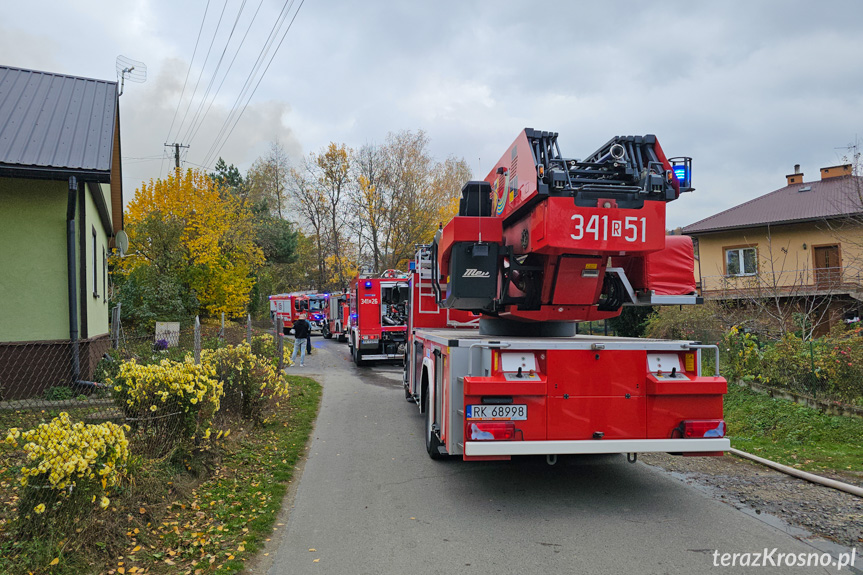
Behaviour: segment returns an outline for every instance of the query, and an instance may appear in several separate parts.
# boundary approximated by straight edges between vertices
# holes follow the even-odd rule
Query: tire
[[[326,324],[322,327],[321,332],[322,334],[325,339],[332,339],[333,335],[330,331],[327,325]]]
[[[357,367],[363,367],[367,364],[362,358],[362,353],[355,344],[352,348],[352,354],[354,362]]]
[[[406,360],[404,363],[403,380],[403,384],[405,396],[406,401],[410,403],[414,403],[415,401],[409,389],[409,382],[408,375],[409,377],[408,367],[408,363]]]
[[[424,432],[426,449],[431,459],[436,460],[440,459],[443,457],[438,449],[441,443],[437,436],[433,431],[431,427],[432,423],[431,407],[428,403],[428,394],[426,394],[425,402],[425,434]]]

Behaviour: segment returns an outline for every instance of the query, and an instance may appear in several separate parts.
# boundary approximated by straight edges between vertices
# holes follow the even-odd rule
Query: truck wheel
[[[332,331],[331,333],[327,325],[324,325],[321,330],[322,334],[325,339],[331,339],[333,336]]]
[[[354,345],[353,352],[353,358],[355,363],[357,367],[363,367],[367,364],[362,358],[362,352]]]
[[[407,360],[404,364],[403,379],[403,384],[406,402],[407,400],[410,404],[414,402],[414,398],[409,389],[409,380],[408,364]]]
[[[431,459],[437,460],[443,458],[438,449],[441,444],[439,439],[432,429],[432,423],[431,406],[428,405],[428,400],[426,397],[425,402],[425,441],[427,451]]]

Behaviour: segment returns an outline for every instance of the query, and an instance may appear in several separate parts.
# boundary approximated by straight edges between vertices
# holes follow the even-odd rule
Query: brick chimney
[[[787,181],[787,185],[798,184],[803,183],[803,174],[800,170],[800,165],[795,163],[794,170],[794,174],[786,175]]]
[[[824,180],[836,177],[852,175],[852,164],[845,164],[843,165],[821,168],[821,180]]]

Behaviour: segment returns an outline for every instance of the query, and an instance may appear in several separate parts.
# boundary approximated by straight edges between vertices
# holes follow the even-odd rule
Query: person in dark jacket
[[[311,326],[306,318],[306,314],[302,314],[296,322],[294,322],[293,327],[295,337],[291,359],[292,363],[296,364],[295,362],[298,350],[300,353],[300,361],[299,366],[304,368],[304,361],[306,353],[306,339],[310,336]]]

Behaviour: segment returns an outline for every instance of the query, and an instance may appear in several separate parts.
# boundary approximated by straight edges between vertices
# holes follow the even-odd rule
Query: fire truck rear
[[[351,283],[349,297],[351,331],[349,337],[349,344],[353,360],[357,366],[366,365],[369,361],[388,360],[403,360],[407,328],[407,307],[409,295],[409,283],[407,275],[397,270],[388,270],[382,276],[377,278],[358,276]]]
[[[330,339],[335,335],[340,342],[347,341],[347,334],[349,330],[349,321],[350,313],[347,300],[347,295],[343,293],[328,294],[325,312],[325,319],[322,325],[322,334],[326,339]]]
[[[455,454],[467,460],[508,459],[515,455],[546,455],[552,464],[560,454],[628,453],[632,462],[640,452],[666,452],[693,455],[720,454],[729,447],[721,408],[727,382],[718,374],[718,348],[696,342],[576,335],[576,322],[614,318],[625,305],[680,305],[701,303],[695,291],[693,250],[690,238],[665,235],[665,206],[682,192],[691,191],[689,158],[668,159],[654,136],[617,136],[582,161],[561,157],[556,134],[528,129],[522,132],[484,181],[465,184],[458,215],[435,236],[424,271],[441,307],[479,314],[479,329],[413,329],[406,356],[405,394],[425,415],[424,443],[431,458]],[[713,374],[701,369],[707,356],[715,360]]]

